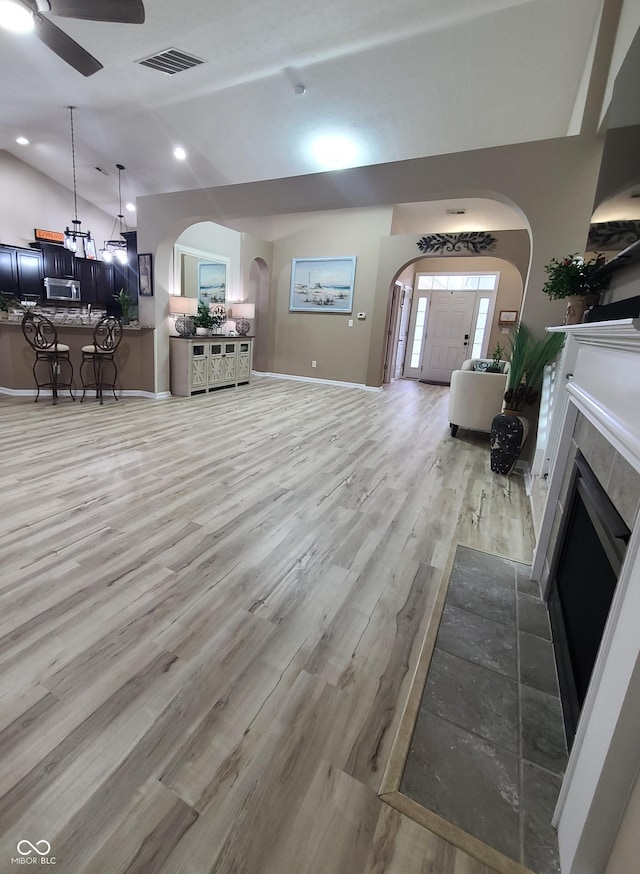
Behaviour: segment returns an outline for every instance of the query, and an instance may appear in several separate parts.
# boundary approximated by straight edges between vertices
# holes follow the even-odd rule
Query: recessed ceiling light
[[[11,0],[0,0],[0,26],[17,33],[28,33],[34,30],[34,22],[32,13],[20,3],[14,2]]]
[[[175,158],[178,160],[185,160],[186,158],[186,151],[181,147],[179,146],[175,148],[173,153]]]
[[[357,163],[360,150],[354,141],[343,135],[326,135],[316,139],[311,146],[311,154],[318,164],[325,169],[338,169],[353,166]]]
[[[136,207],[134,203],[129,202],[127,203],[126,204],[126,209],[131,212],[136,212]]]
[[[21,145],[28,145],[29,141],[26,137],[22,136],[18,136],[16,139],[16,143],[20,144]]]

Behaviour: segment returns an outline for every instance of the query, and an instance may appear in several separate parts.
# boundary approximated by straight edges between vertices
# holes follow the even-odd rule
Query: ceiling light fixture
[[[128,249],[126,239],[122,236],[124,232],[128,230],[122,211],[121,174],[125,167],[119,163],[115,165],[118,171],[119,212],[117,216],[112,229],[111,236],[115,238],[116,230],[118,231],[119,239],[112,239],[104,242],[104,247],[100,251],[100,256],[105,262],[110,263],[115,259],[121,264],[126,264],[128,259]]]
[[[128,202],[125,206],[126,209],[130,212],[134,212],[136,211],[136,207],[134,203],[130,202]]]
[[[26,137],[22,136],[18,136],[16,139],[16,143],[22,145],[28,145],[29,141]]]
[[[20,3],[13,0],[0,0],[0,25],[6,29],[16,33],[30,33],[34,28],[34,21],[32,12]]]
[[[173,153],[175,158],[178,160],[185,160],[186,158],[186,151],[181,147],[179,146],[175,148]]]
[[[94,253],[93,257],[95,257],[95,250],[90,231],[83,232],[81,228],[81,220],[78,219],[77,210],[77,198],[76,171],[73,111],[75,107],[69,105],[70,117],[71,145],[73,174],[74,218],[71,223],[74,227],[71,231],[67,225],[64,233],[65,235],[64,244],[66,248],[75,253],[78,253],[78,240],[82,243],[84,250],[93,248]]]
[[[340,169],[356,165],[360,150],[354,141],[343,135],[326,135],[316,139],[311,146],[311,153],[318,164],[325,169]]]

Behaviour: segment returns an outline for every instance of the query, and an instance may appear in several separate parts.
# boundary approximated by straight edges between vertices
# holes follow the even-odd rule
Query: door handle
[[[469,338],[469,334],[465,334],[464,336],[464,340],[468,340]]]
[[[464,346],[468,346],[468,342],[465,340],[463,344]]]

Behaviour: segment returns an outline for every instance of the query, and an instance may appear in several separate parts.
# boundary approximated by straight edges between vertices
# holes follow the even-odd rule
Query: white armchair
[[[490,432],[493,417],[501,412],[506,388],[509,362],[501,362],[503,373],[486,372],[486,370],[476,370],[476,365],[489,366],[494,363],[489,359],[468,359],[463,362],[460,370],[454,371],[451,378],[449,402],[449,418],[451,435],[455,437],[459,427],[474,430]]]

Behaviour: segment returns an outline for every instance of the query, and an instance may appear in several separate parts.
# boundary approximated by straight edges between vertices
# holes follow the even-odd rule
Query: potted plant
[[[492,359],[492,364],[488,367],[486,372],[501,373],[503,372],[503,367],[502,362],[506,355],[506,351],[499,341],[489,353]]]
[[[4,294],[0,293],[0,319],[5,320],[8,318],[9,308],[9,304],[7,299]]]
[[[114,300],[120,304],[122,313],[122,324],[129,324],[129,314],[131,302],[131,296],[122,288],[117,295],[113,295]]]
[[[198,306],[197,313],[193,321],[197,335],[203,336],[207,336],[214,326],[214,320],[208,304],[203,301],[199,301]]]
[[[608,277],[602,275],[601,269],[606,262],[605,255],[597,254],[589,260],[585,260],[574,253],[561,260],[554,258],[544,267],[548,277],[542,289],[551,299],[567,299],[567,310],[565,314],[564,324],[576,324],[581,322],[585,312],[598,301],[600,293],[608,287]]]
[[[513,331],[510,342],[510,364],[505,395],[505,409],[493,419],[491,433],[491,468],[494,473],[509,474],[515,465],[529,430],[528,421],[522,414],[524,407],[534,404],[538,398],[545,367],[554,360],[564,344],[564,333],[549,333],[542,339],[535,339],[525,325],[521,323]]]

